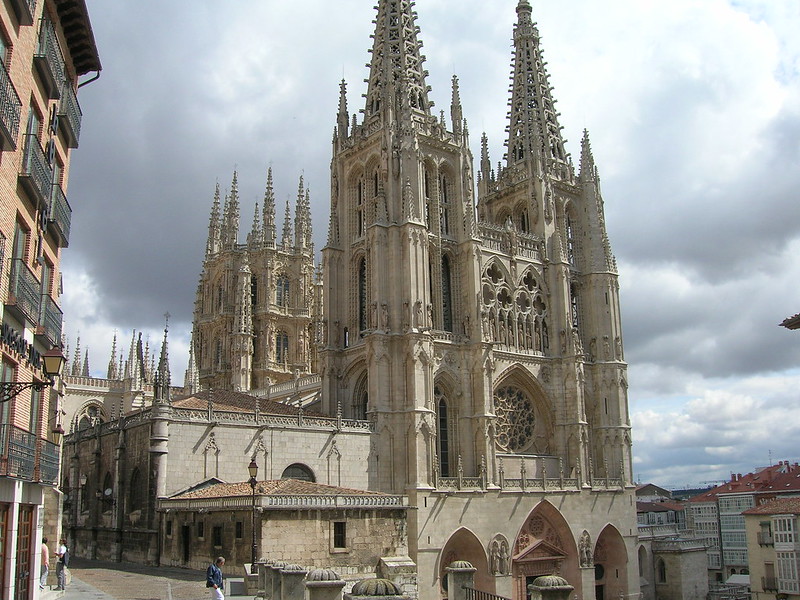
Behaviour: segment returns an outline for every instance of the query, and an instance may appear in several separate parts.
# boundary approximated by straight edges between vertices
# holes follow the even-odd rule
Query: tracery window
[[[316,482],[313,471],[305,465],[300,463],[294,463],[286,468],[281,475],[281,479],[293,479],[311,482]]]
[[[450,443],[451,443],[449,432],[448,409],[447,399],[439,386],[434,386],[434,400],[436,407],[437,439],[437,454],[439,469],[439,474],[443,477],[451,477]]]
[[[289,277],[285,274],[281,274],[277,276],[276,285],[276,305],[284,307],[289,307],[290,284]]]
[[[453,319],[452,296],[452,285],[450,263],[448,256],[442,257],[442,293],[443,305],[442,309],[443,325],[444,331],[453,332]]]
[[[494,394],[495,412],[497,416],[496,427],[496,444],[503,452],[517,453],[527,450],[531,445],[534,439],[535,416],[533,402],[526,392],[512,384],[497,389]]]
[[[365,259],[362,258],[358,264],[358,309],[359,331],[365,331],[367,328],[367,297],[366,274],[366,266]]]
[[[288,361],[289,343],[287,332],[280,331],[275,334],[275,346],[276,350],[275,355],[275,361],[281,363],[285,363]]]
[[[143,508],[143,499],[146,491],[141,488],[144,484],[138,468],[134,468],[130,479],[129,494],[129,500],[128,511],[134,511]]]

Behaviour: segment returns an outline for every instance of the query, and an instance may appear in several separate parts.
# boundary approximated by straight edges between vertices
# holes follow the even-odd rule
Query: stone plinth
[[[474,575],[477,570],[472,564],[466,561],[457,561],[452,563],[446,568],[447,576],[448,600],[465,600],[466,596],[466,592],[465,588],[474,588]]]
[[[410,600],[409,596],[402,595],[398,586],[394,583],[386,579],[365,579],[358,582],[354,585],[350,594],[344,594],[344,600]]]
[[[341,600],[342,596],[342,591],[346,583],[336,572],[331,569],[315,569],[308,574],[305,584],[305,600]]]
[[[303,600],[305,591],[304,580],[308,572],[301,565],[291,564],[286,566],[280,571],[281,585],[281,595],[280,600]]]
[[[555,575],[537,577],[533,583],[528,586],[528,590],[532,600],[569,600],[571,592],[575,589],[564,579]]]

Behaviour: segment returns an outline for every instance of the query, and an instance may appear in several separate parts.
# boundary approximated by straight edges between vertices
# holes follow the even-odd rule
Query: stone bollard
[[[342,591],[346,583],[340,577],[336,572],[330,569],[315,569],[308,574],[305,584],[306,591],[304,596],[304,600],[342,600]]]
[[[266,598],[266,591],[267,571],[269,567],[273,561],[269,559],[261,559],[258,564],[258,589],[257,596],[261,598]]]
[[[284,561],[273,561],[271,565],[269,565],[267,569],[266,586],[265,590],[267,600],[280,600],[281,596],[280,579],[280,571],[288,564]]]
[[[291,564],[286,566],[280,571],[281,585],[281,597],[274,600],[303,600],[304,594],[304,588],[303,581],[308,572],[306,569],[299,565]]]
[[[365,598],[372,600],[410,600],[410,596],[403,596],[398,586],[392,581],[385,579],[364,579],[357,582],[353,587],[350,594],[344,594],[344,600],[361,600]]]
[[[532,584],[528,585],[528,590],[530,594],[531,600],[569,600],[571,592],[575,589],[563,578],[556,575],[550,575],[548,576],[541,576],[535,579]]]
[[[474,588],[474,575],[477,570],[472,564],[466,561],[455,561],[446,568],[446,588],[449,600],[465,600],[466,594],[465,587]]]

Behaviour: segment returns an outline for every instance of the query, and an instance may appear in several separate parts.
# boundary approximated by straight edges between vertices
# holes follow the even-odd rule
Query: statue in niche
[[[488,313],[486,310],[481,310],[481,325],[482,339],[485,341],[489,341],[491,332],[490,331],[490,326],[489,322]]]
[[[403,316],[402,331],[404,332],[409,330],[411,317],[410,310],[410,304],[408,301],[404,301],[403,306]]]
[[[426,325],[430,328],[434,327],[433,326],[433,308],[432,304],[428,303],[426,308],[427,314],[427,321]]]
[[[593,559],[590,536],[587,531],[584,531],[579,542],[579,546],[580,566],[583,568],[589,568],[593,567]]]
[[[423,315],[422,302],[418,299],[414,304],[414,321],[413,326],[417,329],[423,328]]]
[[[615,339],[616,357],[619,361],[624,359],[621,339],[618,335]]]
[[[603,344],[604,354],[605,360],[610,360],[611,358],[611,348],[609,340],[609,336],[604,336],[603,340]]]
[[[382,303],[381,308],[381,328],[385,331],[389,331],[389,314],[388,307],[386,303]]]
[[[376,327],[377,319],[377,302],[373,302],[370,306],[370,316],[369,327],[372,329]]]

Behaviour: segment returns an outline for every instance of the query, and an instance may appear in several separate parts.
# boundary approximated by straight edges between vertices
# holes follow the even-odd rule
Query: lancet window
[[[142,486],[145,485],[141,478],[139,469],[135,467],[130,479],[128,512],[141,509],[143,504],[143,491]]]
[[[283,331],[276,332],[275,341],[275,361],[281,363],[288,363],[289,343],[288,334]]]
[[[351,415],[353,419],[364,420],[367,418],[368,395],[368,377],[365,372],[359,379],[354,391],[351,408]]]
[[[446,175],[442,174],[440,178],[440,193],[439,197],[440,203],[440,222],[441,234],[445,236],[450,236],[451,206],[451,194],[450,183]]]
[[[450,263],[449,257],[445,256],[442,259],[442,307],[443,329],[449,332],[453,332],[453,317],[452,294],[452,283]]]
[[[281,274],[277,277],[276,284],[276,305],[283,307],[289,307],[290,285],[289,277],[285,274]]]
[[[439,469],[439,474],[443,477],[451,477],[451,454],[450,450],[451,440],[449,423],[448,406],[447,398],[439,386],[434,386],[434,399],[436,407],[437,433],[437,454]]]
[[[359,331],[365,331],[367,328],[367,296],[366,273],[366,266],[365,259],[362,258],[359,262],[358,267],[358,311]]]

